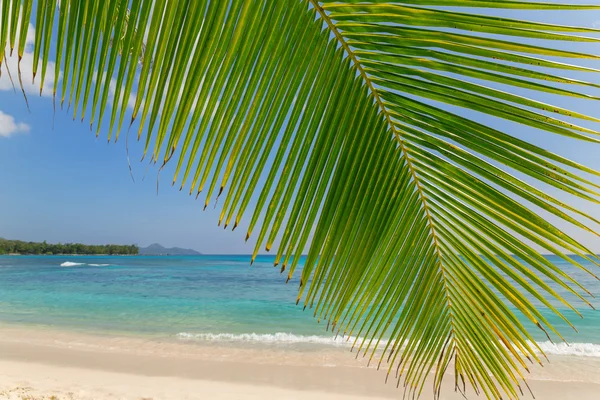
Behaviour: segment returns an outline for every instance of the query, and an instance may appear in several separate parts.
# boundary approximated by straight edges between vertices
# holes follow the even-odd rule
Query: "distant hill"
[[[202,253],[196,251],[191,249],[186,249],[177,247],[167,248],[157,243],[155,243],[145,247],[140,247],[138,255],[201,255]]]

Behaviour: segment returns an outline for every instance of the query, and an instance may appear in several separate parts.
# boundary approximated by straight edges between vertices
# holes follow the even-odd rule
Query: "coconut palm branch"
[[[209,1],[127,0],[37,0],[2,0],[0,8],[0,59],[23,56],[29,22],[35,25],[34,78],[43,87],[49,61],[55,61],[54,102],[82,120],[86,118],[97,136],[104,127],[110,140],[128,132],[144,142],[144,154],[160,167],[172,163],[174,185],[201,199],[204,207],[220,198],[220,224],[234,229],[242,224],[255,245],[252,261],[262,248],[276,251],[276,264],[290,279],[297,273],[299,284],[298,300],[338,334],[354,338],[354,349],[380,365],[411,395],[421,395],[427,380],[438,397],[445,371],[453,369],[456,389],[464,392],[467,385],[490,399],[519,397],[529,363],[542,363],[544,356],[519,314],[546,333],[561,336],[535,304],[549,309],[566,321],[560,309],[574,309],[573,298],[591,306],[588,292],[569,273],[584,268],[579,259],[599,266],[600,259],[558,225],[595,233],[600,222],[573,204],[575,199],[594,205],[600,201],[599,172],[524,140],[518,130],[536,131],[540,135],[561,135],[583,146],[599,143],[598,118],[544,102],[541,98],[597,102],[598,70],[580,64],[600,57],[566,49],[565,43],[598,43],[599,29],[516,20],[499,16],[506,10],[573,11],[600,10],[599,5],[573,5],[513,0],[406,0],[402,1],[232,0]],[[561,257],[572,270],[562,270],[540,255],[541,251]],[[502,130],[478,121],[480,114],[505,123]],[[588,80],[574,79],[573,73],[590,75]]]

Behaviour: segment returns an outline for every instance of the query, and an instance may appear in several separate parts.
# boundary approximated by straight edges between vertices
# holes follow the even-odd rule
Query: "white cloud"
[[[27,133],[30,129],[29,125],[22,123],[17,123],[14,118],[14,117],[1,111],[0,112],[0,137],[9,137],[15,134],[22,133]]]
[[[33,50],[35,35],[35,27],[30,23],[29,26],[24,54],[20,63],[21,75],[24,89],[27,94],[39,94],[40,87],[42,62],[40,61],[38,67],[38,71],[35,82],[32,82],[33,72]],[[9,56],[10,49],[7,44],[6,52],[7,62],[2,64],[2,74],[0,78],[0,91],[13,90],[13,83],[18,91],[20,88],[18,73],[18,60],[17,49],[13,50],[13,55]],[[47,67],[42,96],[51,96],[53,91],[55,68],[55,63],[49,61]],[[11,81],[8,72],[9,71],[12,77],[12,83]]]
[[[108,94],[109,94],[108,98],[109,104],[113,105],[114,98],[117,93],[117,89],[116,88],[117,84],[117,80],[111,76],[109,83],[109,90]],[[127,108],[133,109],[135,105],[136,98],[136,94],[133,89],[129,96],[127,103]],[[101,75],[102,84],[106,86],[106,76],[107,72],[105,70]],[[119,92],[120,97],[119,101],[121,104],[122,99],[125,94],[124,84],[122,88]],[[96,70],[93,76],[93,84],[99,84],[96,78],[98,71]]]
[[[110,97],[113,100],[116,93],[116,83],[117,83],[116,79],[112,78],[111,77],[109,89]],[[135,105],[136,99],[136,93],[132,91],[129,96],[127,104],[129,108],[133,109]],[[124,87],[120,92],[121,102],[123,97],[125,93]]]

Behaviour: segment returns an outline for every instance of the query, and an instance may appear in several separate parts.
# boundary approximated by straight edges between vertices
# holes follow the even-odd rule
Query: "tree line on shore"
[[[12,240],[0,239],[0,254],[46,255],[70,254],[89,255],[101,254],[104,255],[137,255],[139,251],[138,245],[117,245],[113,244],[103,245],[88,245],[79,243],[51,244],[45,242],[27,242],[16,240]]]

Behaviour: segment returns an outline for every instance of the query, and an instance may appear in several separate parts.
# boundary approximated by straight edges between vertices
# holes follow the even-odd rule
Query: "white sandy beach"
[[[0,398],[36,400],[89,399],[154,399],[330,399],[334,400],[401,398],[403,391],[395,388],[395,383],[384,384],[385,373],[374,368],[366,368],[364,360],[356,360],[347,349],[340,348],[323,351],[301,351],[282,348],[252,348],[237,346],[211,346],[127,337],[108,337],[35,328],[3,326],[0,330]],[[593,357],[572,358],[555,356],[551,359],[552,363],[543,368],[533,368],[531,378],[527,380],[538,400],[598,400],[600,391],[600,359]],[[448,376],[441,399],[456,400],[464,398],[452,390],[453,376]],[[432,399],[431,392],[424,391],[422,399]],[[473,394],[467,398],[478,398]]]

